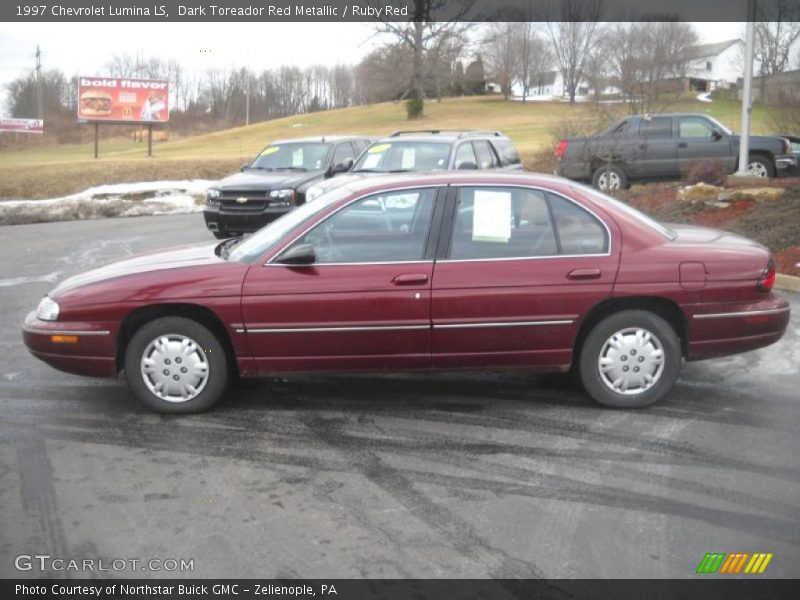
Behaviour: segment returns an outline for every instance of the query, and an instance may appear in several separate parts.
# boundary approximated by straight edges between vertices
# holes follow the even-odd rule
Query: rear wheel
[[[164,413],[193,413],[205,411],[215,404],[223,394],[228,382],[228,367],[224,347],[213,333],[203,325],[195,321],[180,317],[162,317],[147,323],[135,332],[127,346],[124,363],[126,378],[131,389],[139,401],[152,410]]]
[[[593,186],[597,189],[606,193],[617,191],[628,188],[628,181],[625,172],[619,167],[615,165],[602,165],[594,172],[592,180]]]
[[[671,389],[679,373],[681,362],[680,342],[673,328],[664,319],[653,313],[641,310],[627,310],[610,315],[595,325],[587,337],[580,352],[579,369],[581,380],[588,393],[599,403],[606,406],[622,408],[632,408],[648,406],[663,398]]]

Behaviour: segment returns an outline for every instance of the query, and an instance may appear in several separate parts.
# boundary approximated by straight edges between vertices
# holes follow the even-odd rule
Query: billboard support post
[[[147,155],[148,157],[152,157],[152,138],[153,126],[152,124],[148,124],[148,151]]]
[[[94,125],[94,158],[97,159],[98,157],[98,149],[99,127],[99,123],[95,122]]]

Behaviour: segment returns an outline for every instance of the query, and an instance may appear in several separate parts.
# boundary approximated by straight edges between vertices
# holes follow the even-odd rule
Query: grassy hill
[[[67,144],[56,146],[0,151],[0,198],[44,198],[72,193],[103,183],[144,180],[193,178],[217,178],[238,168],[272,139],[340,133],[354,133],[380,136],[401,129],[460,129],[465,128],[499,130],[510,136],[520,150],[528,168],[543,168],[542,155],[554,148],[556,133],[597,127],[597,123],[624,114],[622,106],[604,105],[600,110],[593,104],[570,105],[562,102],[527,102],[505,101],[495,96],[466,98],[449,98],[439,102],[427,102],[425,119],[411,122],[406,119],[403,103],[388,103],[294,116],[192,137],[173,137],[169,141],[154,143],[154,158],[146,158],[146,144],[122,138],[100,142],[100,159],[93,159],[93,144]],[[733,101],[706,103],[687,97],[670,104],[665,110],[705,113],[713,116],[735,130],[739,128],[740,103]],[[753,115],[754,133],[769,133],[769,126],[761,107],[755,107]]]

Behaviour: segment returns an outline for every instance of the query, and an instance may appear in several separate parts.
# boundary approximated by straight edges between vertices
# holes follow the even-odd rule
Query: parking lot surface
[[[3,257],[0,267],[0,342],[4,351],[0,373],[0,577],[42,576],[41,571],[16,571],[13,558],[21,554],[44,554],[67,559],[193,559],[194,572],[124,570],[117,575],[132,577],[417,577],[421,578],[548,577],[691,578],[706,552],[772,552],[766,576],[800,578],[800,297],[788,294],[793,311],[789,332],[777,345],[749,354],[686,365],[672,393],[658,405],[644,410],[609,410],[598,407],[565,377],[544,377],[521,373],[474,373],[302,376],[240,383],[212,413],[174,418],[148,412],[133,399],[122,381],[87,379],[58,372],[29,356],[21,341],[22,318],[55,283],[70,275],[129,254],[211,238],[198,214],[1,227]],[[98,575],[70,572],[69,577]]]

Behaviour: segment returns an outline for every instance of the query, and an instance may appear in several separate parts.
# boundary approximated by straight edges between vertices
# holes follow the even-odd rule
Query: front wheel
[[[592,180],[593,186],[597,189],[605,193],[614,192],[628,188],[628,181],[625,172],[619,167],[615,165],[602,165],[594,172]]]
[[[228,382],[228,365],[223,345],[209,329],[196,321],[181,317],[162,317],[149,322],[136,331],[127,345],[124,363],[126,378],[131,389],[139,401],[152,410],[163,413],[195,413],[207,410],[217,402],[224,392]]]
[[[628,310],[610,315],[598,323],[589,333],[580,352],[579,369],[581,380],[587,392],[599,403],[606,406],[621,408],[634,408],[648,406],[663,398],[671,389],[679,373],[681,362],[680,342],[672,326],[656,314],[641,310]]]
[[[748,163],[748,171],[752,176],[762,178],[770,178],[774,176],[774,170],[772,164],[768,159],[758,156],[750,156]]]

